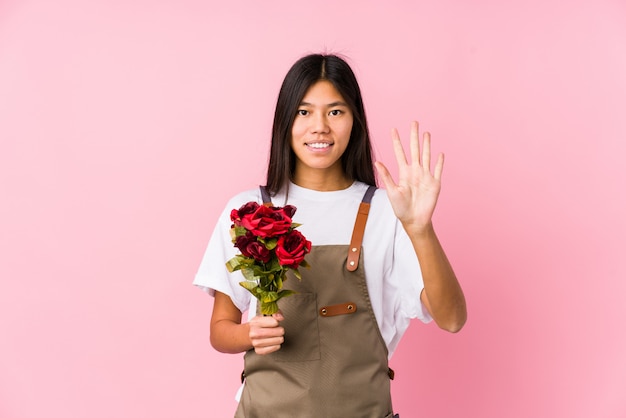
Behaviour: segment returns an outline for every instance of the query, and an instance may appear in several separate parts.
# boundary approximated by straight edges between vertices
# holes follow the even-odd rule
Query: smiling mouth
[[[333,144],[327,143],[323,143],[317,142],[315,143],[305,143],[306,146],[316,149],[323,149],[328,148]]]

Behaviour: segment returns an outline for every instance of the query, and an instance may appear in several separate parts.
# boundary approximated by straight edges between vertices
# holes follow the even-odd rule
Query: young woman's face
[[[296,156],[295,177],[338,175],[343,178],[343,171],[340,158],[346,149],[349,141],[353,123],[353,114],[342,96],[329,81],[321,80],[312,85],[304,95],[293,124],[291,142],[291,146]]]

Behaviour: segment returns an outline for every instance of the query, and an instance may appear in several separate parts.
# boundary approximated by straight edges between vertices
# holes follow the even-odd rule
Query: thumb
[[[377,160],[374,164],[376,168],[378,174],[385,186],[385,188],[389,190],[393,186],[395,186],[395,183],[391,175],[386,167],[382,162],[378,161]]]
[[[281,312],[277,312],[272,315],[273,318],[280,322],[280,321],[284,320],[284,317],[282,313]]]

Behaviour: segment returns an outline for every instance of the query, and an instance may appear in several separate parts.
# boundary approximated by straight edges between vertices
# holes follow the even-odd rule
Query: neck
[[[352,185],[353,181],[344,174],[342,170],[331,173],[327,170],[296,170],[292,179],[293,183],[301,187],[318,191],[334,191],[346,189]]]

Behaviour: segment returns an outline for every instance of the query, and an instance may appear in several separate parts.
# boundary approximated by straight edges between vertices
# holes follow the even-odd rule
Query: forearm
[[[211,322],[210,335],[211,345],[218,351],[226,353],[240,353],[254,348],[257,354],[268,354],[280,349],[281,345],[284,341],[284,328],[279,325],[284,318],[280,311],[270,316],[257,316],[242,325],[241,320],[242,315],[238,308],[233,304],[229,296],[216,291]]]
[[[217,291],[216,290],[210,327],[210,337],[211,345],[218,351],[226,353],[238,353],[246,351],[252,348],[252,344],[249,334],[250,327],[248,323],[241,324],[242,315],[238,308],[232,302],[229,296]]]
[[[465,298],[461,287],[431,224],[424,228],[417,230],[405,227],[410,238],[419,260],[424,284],[422,299],[433,318],[439,327],[451,332],[458,332],[466,322],[467,315]]]
[[[210,337],[211,344],[216,350],[220,352],[233,354],[247,351],[251,349],[252,345],[249,333],[249,323],[240,324],[227,319],[222,319],[211,322]]]

